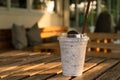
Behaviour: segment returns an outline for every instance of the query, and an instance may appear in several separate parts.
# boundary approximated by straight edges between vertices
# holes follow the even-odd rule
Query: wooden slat
[[[47,38],[55,36],[60,36],[62,34],[60,33],[67,32],[68,31],[68,27],[62,26],[64,27],[55,26],[57,27],[48,27],[41,29],[41,35],[40,33],[42,39],[43,38]]]
[[[6,59],[10,57],[13,58],[11,57],[15,57],[18,58],[16,57],[29,56],[30,54],[34,54],[36,52],[23,51],[18,51],[14,50],[16,51],[11,51],[0,54],[0,58],[3,59],[1,58]],[[40,52],[39,51],[39,53],[40,53]]]
[[[117,80],[120,76],[120,63],[118,64],[114,67],[110,69],[101,76],[95,80]]]
[[[100,53],[92,52],[87,52],[87,54],[85,55],[92,57],[101,57],[112,58],[116,58],[120,59],[120,54],[112,53],[108,53],[98,52]]]
[[[101,57],[116,58],[120,58],[120,54],[119,56],[120,50],[120,43],[114,43],[114,41],[119,40],[120,40],[120,34],[112,33],[88,33],[88,35],[90,38],[89,42],[88,40],[87,50],[87,54],[88,56]]]
[[[15,63],[22,62],[24,60],[22,59],[11,59],[13,60],[8,59],[4,61],[0,61],[0,67],[2,67]],[[1,71],[0,70],[0,72],[1,72]]]
[[[93,59],[85,63],[83,72],[85,72],[91,68],[97,65],[105,60],[104,58],[93,58]]]
[[[52,76],[59,74],[62,72],[61,68],[61,64],[60,66],[58,66],[49,70],[42,72],[41,72],[37,74],[24,79],[25,80],[37,80],[38,79],[45,80]],[[91,57],[88,57],[84,60],[87,61],[91,60]]]
[[[42,72],[37,74],[24,79],[22,80],[40,80],[38,79],[42,80],[46,80],[48,78],[58,74],[62,72],[61,66],[62,65],[58,66],[49,70]]]
[[[29,57],[28,53],[31,54],[30,52],[16,51],[8,51],[10,52],[1,53],[0,56],[0,62],[1,60],[0,68],[1,70],[1,67],[6,67],[4,66],[10,65],[14,63],[16,63],[24,61],[26,58],[27,60],[28,55]]]
[[[46,55],[45,56],[36,56],[35,58],[34,57],[24,61],[21,61],[21,62],[12,63],[13,64],[7,65],[3,67],[0,67],[0,75],[1,77],[4,77],[10,74],[11,71],[11,74],[20,70],[19,69],[21,69],[23,67],[25,68],[24,66],[28,67],[30,63],[32,67],[32,62],[33,64],[38,62],[40,63],[41,62],[41,64],[43,63],[44,64],[45,62],[48,62],[50,61],[49,59],[53,60],[53,59],[55,59],[55,58],[59,58],[54,56],[55,58],[51,58],[54,57],[52,55],[50,56],[50,55],[48,55],[46,56]],[[47,60],[46,60],[47,59]],[[40,61],[39,61],[40,60]]]
[[[37,51],[46,50],[51,50],[52,53],[52,51],[56,53],[60,53],[60,49],[59,44],[58,42],[54,42],[52,43],[46,43],[34,46],[32,48],[33,51]],[[49,52],[50,52],[51,51],[49,51]]]
[[[35,46],[32,47],[34,48],[39,47],[41,49],[59,49],[59,43],[57,42],[53,42],[55,43],[48,43],[42,44]]]
[[[92,42],[88,43],[87,47],[97,48],[96,47],[102,48],[111,49],[120,50],[120,44],[116,44],[110,43],[107,44],[103,43],[99,43]]]
[[[32,69],[24,71],[18,72],[20,73],[16,73],[13,75],[9,76],[3,79],[6,80],[19,80],[29,76],[32,76],[40,72],[42,72],[46,70],[48,70],[57,66],[61,65],[61,62],[58,60],[54,61],[51,62],[46,64],[47,65],[42,65]]]
[[[95,59],[97,58],[94,58],[92,59],[85,63],[85,64],[83,72],[85,72],[91,68],[104,61],[104,59],[99,59],[101,58]],[[71,79],[71,77],[65,76],[61,75],[63,74],[59,74],[55,76],[48,79],[49,80],[67,80]]]
[[[113,38],[111,39],[115,38],[120,39],[120,34],[118,33],[119,34],[113,33],[90,33],[86,34],[91,38],[89,39],[96,39],[94,38],[99,39],[106,39],[104,38],[109,39]]]
[[[74,79],[72,80],[95,80],[96,77],[103,73],[111,67],[118,63],[120,61],[114,60],[108,60],[100,64],[95,67],[94,67],[86,72],[81,76],[77,77]]]
[[[1,67],[5,67],[10,65],[14,63],[20,63],[18,62],[22,63],[20,62],[26,62],[24,61],[36,58],[40,58],[40,60],[42,56],[42,58],[49,57],[49,55],[43,55],[38,54],[31,56],[27,56],[14,58],[9,58],[1,60],[0,67],[1,69]]]
[[[13,54],[11,51],[10,54],[5,53],[1,54],[0,55],[0,60],[4,60],[2,59],[7,60],[12,59],[10,60],[14,59],[17,59],[22,58],[20,59],[27,57],[25,58],[29,57],[33,57],[39,55],[37,56],[41,55],[45,55],[43,54],[39,53],[41,52],[36,52],[22,51],[13,51]],[[8,51],[8,53],[9,53],[9,52]],[[46,52],[46,54],[47,54],[47,53]]]
[[[41,28],[41,32],[47,32],[58,31],[62,31],[63,32],[68,30],[68,27],[63,26],[59,27],[61,26],[52,26],[54,27],[49,27]]]
[[[0,61],[5,61],[9,59],[11,59],[12,54],[14,56],[20,54],[22,54],[24,52],[22,51],[11,50],[9,51],[4,51],[0,53]],[[25,51],[24,53],[26,53]]]
[[[16,53],[5,56],[5,55],[0,56],[0,60],[1,62],[0,67],[5,66],[5,64],[8,65],[9,63],[13,64],[15,60],[16,61],[22,61],[20,62],[28,60],[31,58],[39,57],[40,55],[40,57],[44,55],[45,54],[40,54],[40,52],[35,52],[37,53],[33,52],[19,52],[18,54]]]

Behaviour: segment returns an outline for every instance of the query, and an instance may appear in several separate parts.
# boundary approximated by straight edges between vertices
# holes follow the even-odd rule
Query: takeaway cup
[[[62,71],[64,76],[77,76],[82,75],[83,69],[85,58],[86,49],[87,43],[89,39],[89,37],[88,37],[84,34],[75,34],[75,36],[73,37],[67,37],[67,35],[61,36],[58,38],[60,46],[61,59],[62,63]]]

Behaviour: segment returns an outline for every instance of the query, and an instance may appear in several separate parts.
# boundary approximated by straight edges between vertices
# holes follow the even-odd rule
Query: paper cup
[[[85,58],[86,49],[87,43],[89,39],[88,37],[84,37],[82,34],[82,37],[75,38],[61,37],[58,38],[60,45],[60,51],[61,55],[62,67],[63,75],[66,76],[77,76],[82,75],[83,69]]]

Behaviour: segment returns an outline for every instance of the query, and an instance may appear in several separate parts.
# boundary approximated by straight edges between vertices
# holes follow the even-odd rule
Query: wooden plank
[[[59,43],[58,42],[55,42],[51,43],[44,43],[39,45],[33,46],[34,49],[38,47],[41,49],[59,49]]]
[[[20,64],[20,62],[18,63],[14,66],[7,67],[7,70],[6,68],[0,72],[0,76],[3,77],[5,77],[9,75],[23,71],[26,71],[33,68],[43,65],[46,63],[56,59],[58,59],[61,57],[57,56],[54,55],[54,57],[52,54],[51,56],[47,57],[49,56],[45,57],[47,56],[42,56],[36,60],[35,61],[34,63],[34,58],[32,61],[32,57],[30,60],[24,61],[24,62]],[[29,62],[30,61],[32,62]]]
[[[117,80],[120,76],[120,63],[118,64],[112,68],[110,69],[101,76],[96,79],[97,80]]]
[[[9,51],[11,52],[7,52],[0,54],[0,60],[1,64],[0,65],[0,69],[3,65],[3,67],[6,65],[12,64],[17,62],[24,61],[26,59],[27,59],[28,56],[25,54],[28,54],[28,52],[18,51]],[[29,53],[31,54],[30,51]],[[24,57],[24,55],[25,55],[25,56]],[[22,56],[22,57],[21,58],[21,56]]]
[[[91,55],[96,52],[97,53],[101,52],[106,53],[110,53],[110,56],[111,54],[112,53],[120,53],[119,51],[120,49],[120,44],[116,44],[112,41],[116,40],[120,40],[120,35],[119,37],[120,34],[112,33],[88,33],[88,35],[90,38],[89,42],[88,40],[88,45],[87,46],[89,50],[89,48],[92,49],[90,48],[94,49],[98,49],[99,47],[100,51],[97,50],[98,51],[95,50],[90,50],[92,51],[89,53],[92,53],[87,55]],[[111,42],[106,42],[108,41],[103,42],[103,40],[111,40]],[[112,58],[116,58],[116,57],[119,58],[119,55],[115,55],[115,57],[113,57],[111,56]],[[104,57],[108,57],[109,56],[104,54],[102,55],[99,56],[103,56],[104,55]],[[98,55],[99,54],[95,55],[98,56]],[[100,41],[95,41],[98,40]],[[111,53],[110,52],[108,51],[111,51]]]
[[[52,58],[54,56],[52,55],[45,55],[43,56],[38,56],[28,59],[30,58],[26,58],[26,60],[21,62],[13,63],[12,64],[0,67],[0,73],[4,71],[14,70],[14,69],[18,68],[23,65],[33,63],[35,63],[35,61],[41,60],[42,63],[43,61],[44,63],[45,59]],[[48,61],[47,59],[46,61]]]
[[[59,27],[61,26],[54,26],[56,27],[53,26],[51,27],[42,28],[41,31],[40,36],[41,34],[41,38],[47,38],[55,36],[60,36],[62,34],[60,33],[67,32],[68,31],[68,27],[63,26]]]
[[[52,27],[40,28],[42,29],[41,32],[48,32],[59,31],[63,31],[63,32],[68,30],[68,27],[64,26],[50,26]]]
[[[15,59],[24,57],[22,58],[25,58],[37,56],[47,55],[51,54],[47,52],[47,53],[36,52],[28,51],[17,50],[14,50],[10,51],[4,52],[0,54],[0,61],[5,61]]]
[[[20,56],[25,55],[32,55],[41,54],[41,52],[35,52],[29,51],[17,50],[10,50],[12,51],[8,51],[1,53],[0,54],[0,58],[5,57]],[[42,54],[43,54],[43,53],[42,52]]]
[[[13,53],[12,55],[10,51],[10,54],[5,53],[4,55],[4,53],[0,55],[0,63],[1,61],[0,67],[11,64],[13,64],[13,63],[21,61],[21,62],[24,61],[31,59],[29,58],[34,58],[39,56],[43,56],[44,54],[39,53],[41,52],[22,52],[24,51],[20,52],[22,51],[16,51],[15,54],[13,50],[14,55]],[[47,56],[47,53],[46,54]]]
[[[97,48],[95,47],[102,48],[111,49],[120,50],[120,44],[108,43],[104,44],[106,43],[101,43],[92,42],[88,43],[87,47]]]
[[[13,74],[3,79],[6,80],[20,80],[25,78],[29,76],[32,76],[38,73],[48,70],[57,66],[61,65],[61,64],[60,60],[57,60],[49,63],[47,63],[44,65],[39,66],[35,68],[29,70],[23,71],[16,73],[13,75]]]
[[[103,58],[94,58],[92,59],[86,63],[85,62],[83,72],[85,72],[91,68],[95,66],[104,61],[106,60]]]
[[[13,57],[17,58],[23,56],[23,57],[26,56],[41,55],[44,55],[45,53],[45,55],[49,53],[34,52],[30,51],[14,50],[10,50],[12,51],[7,51],[0,53],[0,61],[3,60],[3,61],[9,59],[11,59]]]
[[[17,54],[17,53],[7,55],[7,56],[0,57],[0,61],[6,61],[20,59],[31,58],[36,56],[40,56],[44,55],[39,52],[21,52]],[[47,54],[47,53],[46,52],[46,54]]]
[[[12,56],[19,55],[23,53],[27,53],[25,51],[19,50],[10,50],[12,51],[8,51],[1,53],[0,52],[0,57]]]
[[[107,54],[99,52],[100,53],[92,52],[87,52],[87,54],[85,55],[92,57],[101,57],[112,58],[116,58],[120,59],[120,54],[108,53]]]
[[[95,78],[96,78],[107,70],[111,67],[118,63],[119,61],[118,60],[114,60],[110,59],[111,60],[106,60],[106,61],[100,64],[95,67],[94,67],[86,72],[81,76],[79,76],[73,79],[74,80],[95,80]]]
[[[111,39],[115,38],[120,39],[120,34],[118,33],[119,34],[113,33],[89,33],[87,34],[90,38],[91,39],[96,39],[94,38],[98,39],[96,38],[101,39],[105,39],[106,38],[110,39],[113,38]]]
[[[96,59],[98,58],[94,58],[85,63],[84,67],[83,72],[85,72],[91,68],[104,61],[105,60],[100,58]],[[61,75],[63,74],[59,74],[55,76],[48,79],[49,80],[67,80],[71,79],[71,77],[65,76]]]
[[[37,74],[24,79],[22,80],[40,80],[38,79],[43,80],[45,80],[49,77],[56,75],[62,72],[61,66],[62,65],[58,66],[49,70],[47,70],[43,72],[41,72]]]
[[[52,43],[45,43],[38,45],[32,47],[32,50],[35,51],[47,50],[50,49],[48,50],[53,50],[54,53],[59,53],[60,51],[59,43],[58,42],[54,42]],[[57,51],[54,51],[55,50]]]
[[[21,59],[11,59],[13,60],[8,59],[7,60],[1,61],[0,62],[0,68],[11,64],[16,63],[23,61],[25,60]],[[0,70],[0,72],[1,72],[1,71]]]
[[[8,76],[13,76],[13,74],[10,73],[18,72],[17,70],[14,69],[13,72],[11,72],[9,71],[7,72],[9,74],[12,74]],[[35,68],[33,65],[29,67],[23,69],[26,70],[29,68],[30,69],[30,67],[32,67],[33,68],[34,67]],[[87,59],[86,60],[90,60],[91,59],[91,57],[87,57]],[[19,78],[22,78],[27,76],[23,76]],[[37,65],[35,61],[34,64]],[[19,67],[20,68],[20,66]],[[33,66],[33,67],[32,66]],[[6,73],[5,74],[6,74]]]
[[[40,80],[38,79],[44,80],[48,79],[50,77],[58,74],[62,72],[61,66],[62,65],[58,66],[49,70],[42,72],[41,72],[37,74],[24,79],[25,80],[38,80],[36,79]],[[85,61],[87,61],[91,60],[91,57],[86,57]]]

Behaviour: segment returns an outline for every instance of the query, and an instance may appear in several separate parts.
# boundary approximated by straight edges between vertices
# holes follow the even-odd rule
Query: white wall
[[[13,23],[15,23],[19,25],[24,25],[26,27],[30,27],[36,22],[38,22],[39,26],[39,27],[54,26],[62,26],[62,18],[56,14],[54,13],[41,12],[37,13],[39,12],[31,12],[27,11],[29,12],[23,11],[1,11],[0,14],[0,29],[6,29],[11,28]]]
[[[50,14],[51,13],[44,13],[40,19],[39,18],[38,23],[39,27],[43,27],[56,26],[62,26],[63,25],[62,22],[62,17],[54,13]]]

